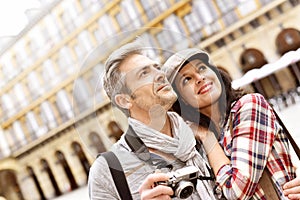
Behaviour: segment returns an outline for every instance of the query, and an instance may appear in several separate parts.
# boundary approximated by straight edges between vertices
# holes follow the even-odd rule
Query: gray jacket
[[[126,177],[132,196],[134,200],[139,200],[140,196],[138,191],[139,187],[149,174],[154,173],[160,161],[157,161],[157,157],[153,154],[146,155],[147,153],[143,152],[137,153],[133,152],[125,140],[124,133],[119,141],[113,145],[111,151],[113,151],[119,159],[125,173]],[[106,161],[103,157],[99,156],[92,165],[90,171],[88,183],[89,195],[91,200],[107,200],[120,199],[119,195],[110,173],[109,168]],[[178,159],[175,160],[170,161],[166,161],[173,166],[173,170],[177,170],[187,165]],[[201,199],[198,193],[194,192],[188,199]],[[150,162],[146,160],[142,160],[146,157],[151,156]],[[163,168],[164,172],[170,171],[166,168]],[[172,155],[169,157],[173,157]]]

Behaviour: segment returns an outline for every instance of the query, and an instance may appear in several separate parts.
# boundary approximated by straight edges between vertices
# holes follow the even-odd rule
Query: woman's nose
[[[205,81],[205,76],[201,74],[196,74],[196,84],[200,84],[204,79]]]

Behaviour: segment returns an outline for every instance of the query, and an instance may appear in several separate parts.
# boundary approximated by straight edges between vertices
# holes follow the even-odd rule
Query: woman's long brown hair
[[[221,126],[223,126],[225,121],[226,122],[229,116],[231,108],[231,104],[240,98],[245,93],[240,89],[234,90],[231,85],[232,80],[230,76],[224,69],[216,67],[208,63],[204,63],[208,66],[215,72],[220,81],[222,88],[221,95],[219,99],[219,107],[220,113],[224,114],[221,116],[222,122]],[[209,117],[202,113],[198,109],[194,108],[190,105],[186,104],[182,99],[174,83],[173,82],[173,87],[175,91],[178,95],[178,100],[172,105],[172,110],[176,112],[180,115],[186,120],[193,122],[214,132],[216,136],[220,135],[219,130]]]

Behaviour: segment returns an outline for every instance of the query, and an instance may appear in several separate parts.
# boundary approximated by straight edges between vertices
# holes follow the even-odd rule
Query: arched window
[[[0,170],[0,197],[3,196],[8,200],[11,199],[25,200],[19,186],[15,172],[11,170]]]
[[[116,141],[120,139],[120,138],[123,133],[123,132],[120,128],[118,124],[114,121],[111,121],[110,123],[109,121],[108,128],[110,132],[110,135],[109,136],[114,138]]]
[[[282,55],[287,52],[293,50],[298,50],[296,49],[300,48],[300,31],[294,28],[285,28],[277,35],[276,40],[276,46],[278,51],[280,55]]]
[[[56,197],[57,196],[61,195],[61,192],[58,185],[56,180],[50,167],[48,163],[45,159],[41,159],[40,161],[42,168],[43,171],[46,172],[51,182],[55,192]]]
[[[81,164],[85,172],[87,177],[88,177],[90,166],[90,165],[86,156],[81,146],[78,142],[73,142],[71,145],[72,148],[74,152],[77,156],[80,161]]]
[[[29,175],[33,180],[36,187],[40,196],[40,199],[42,200],[46,200],[45,194],[44,193],[42,189],[35,173],[32,167],[28,166],[27,167],[27,171]]]
[[[89,135],[89,139],[92,147],[94,147],[97,151],[97,153],[101,153],[106,151],[106,149],[99,135],[95,132],[91,132]]]
[[[289,51],[294,51],[300,48],[300,31],[296,29],[292,28],[285,28],[277,35],[276,40],[276,44],[277,50],[280,55],[282,55],[288,52]],[[297,86],[300,86],[300,62],[296,62],[298,63],[294,63],[289,66],[288,65],[288,70],[289,70],[291,74],[293,79]]]
[[[78,188],[78,186],[72,172],[70,167],[66,159],[65,158],[64,154],[60,151],[56,151],[55,154],[55,155],[58,160],[58,161],[64,170],[65,173],[68,179],[70,184],[71,190],[74,190]]]
[[[240,62],[242,66],[242,69],[244,73],[248,72],[248,71],[256,68],[260,68],[264,65],[268,63],[264,56],[262,52],[254,48],[249,48],[244,50],[240,57]],[[255,91],[260,93],[266,97],[266,98],[270,98],[269,94],[264,86],[263,82],[269,82],[270,84],[273,88],[275,92],[277,92],[281,93],[282,90],[280,85],[275,75],[273,74],[272,74],[268,76],[252,83],[252,85]]]

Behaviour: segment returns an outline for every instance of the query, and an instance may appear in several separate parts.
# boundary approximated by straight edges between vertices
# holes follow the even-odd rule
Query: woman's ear
[[[125,109],[129,109],[132,105],[130,99],[131,99],[129,95],[125,94],[117,94],[115,97],[115,101],[118,106]]]

